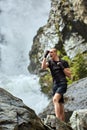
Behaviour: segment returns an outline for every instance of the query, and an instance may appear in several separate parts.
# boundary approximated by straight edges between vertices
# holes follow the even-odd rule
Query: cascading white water
[[[46,22],[48,17],[50,6],[50,0],[9,0],[3,1],[5,0],[0,0],[0,47],[0,86],[12,93],[14,95],[22,99],[23,99],[24,103],[33,109],[38,113],[41,112],[44,107],[48,104],[48,100],[46,96],[43,95],[40,91],[40,87],[38,81],[38,77],[34,75],[29,74],[27,67],[29,63],[29,58],[28,54],[31,48],[32,42],[33,42],[33,38],[36,34],[36,31],[42,26],[47,23]]]

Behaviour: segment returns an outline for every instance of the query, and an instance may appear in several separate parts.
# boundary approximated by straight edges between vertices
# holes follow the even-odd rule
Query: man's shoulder
[[[59,60],[64,63],[64,62],[68,62],[66,60],[62,59]]]
[[[63,59],[60,60],[65,67],[69,67],[68,61],[67,61]]]

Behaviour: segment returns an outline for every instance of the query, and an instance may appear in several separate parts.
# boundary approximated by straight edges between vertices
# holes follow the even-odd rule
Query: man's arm
[[[41,66],[42,69],[46,69],[48,67],[48,63],[46,62],[46,58],[43,58],[43,60]]]
[[[70,68],[64,68],[64,70],[63,70],[66,76],[70,78],[71,80],[71,73]]]
[[[61,63],[63,62],[60,62],[58,63],[65,74],[65,75],[71,79],[71,72],[69,66],[67,62],[65,62],[65,66]]]

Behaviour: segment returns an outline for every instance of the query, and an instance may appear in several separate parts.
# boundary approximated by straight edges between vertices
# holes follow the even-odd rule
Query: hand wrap
[[[44,58],[46,58],[49,53],[49,50],[47,50],[44,55]]]

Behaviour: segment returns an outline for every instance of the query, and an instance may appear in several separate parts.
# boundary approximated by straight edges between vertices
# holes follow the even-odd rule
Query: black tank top
[[[49,65],[48,68],[49,66],[53,79],[53,81],[60,82],[62,81],[67,82],[66,77],[63,71],[58,63],[58,62],[62,62],[62,63],[64,67],[65,68],[69,68],[68,62],[64,60],[55,61],[51,60],[48,61]]]

